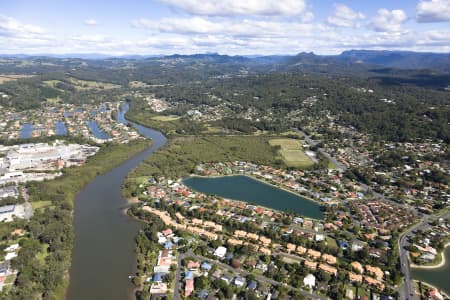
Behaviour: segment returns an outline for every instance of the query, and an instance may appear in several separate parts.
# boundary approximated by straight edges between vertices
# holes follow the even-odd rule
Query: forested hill
[[[426,69],[403,69],[388,67],[394,60],[375,58],[377,53],[381,56],[388,52],[350,51],[337,56],[319,56],[312,53],[304,53],[294,56],[272,56],[248,57],[213,54],[177,55],[158,57],[111,58],[101,59],[38,57],[0,57],[0,73],[4,81],[0,85],[0,93],[5,94],[0,99],[0,106],[19,110],[36,109],[56,102],[80,104],[107,101],[134,97],[131,95],[154,96],[169,102],[172,109],[168,112],[181,117],[196,110],[229,112],[220,120],[216,120],[213,125],[232,132],[277,131],[296,125],[291,115],[295,112],[304,112],[302,121],[316,117],[318,112],[328,112],[341,123],[354,126],[361,131],[371,133],[384,139],[405,141],[420,138],[440,139],[450,142],[450,67],[445,71]],[[364,63],[358,58],[364,54],[365,60],[379,63]],[[429,54],[444,60],[446,55]],[[411,53],[411,57],[424,54]]]
[[[383,66],[391,68],[408,69],[423,69],[438,70],[446,72],[450,71],[450,53],[428,53],[404,51],[381,51],[359,50],[353,50],[349,51],[346,51],[336,57],[344,61]]]

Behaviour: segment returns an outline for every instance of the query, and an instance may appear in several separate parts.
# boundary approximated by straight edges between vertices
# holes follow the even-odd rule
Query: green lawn
[[[286,138],[282,138],[280,139],[271,139],[268,143],[272,146],[279,146],[280,148],[279,153],[287,166],[291,167],[302,168],[306,168],[310,167],[314,164],[310,157],[307,156],[303,151],[301,142],[299,140]]]
[[[47,200],[42,200],[44,201],[38,201],[30,202],[32,207],[33,211],[51,206],[51,201]]]
[[[152,117],[152,119],[157,121],[168,122],[177,120],[181,117],[175,116],[169,116],[160,115]]]
[[[5,280],[4,284],[12,284],[14,281],[16,277],[16,275],[12,274],[14,275],[8,275]]]
[[[326,241],[328,246],[332,248],[336,248],[337,250],[338,246],[337,243],[335,239],[330,237],[326,237]]]

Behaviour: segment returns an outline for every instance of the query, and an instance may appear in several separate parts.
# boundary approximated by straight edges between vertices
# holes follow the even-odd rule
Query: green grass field
[[[287,138],[283,138],[281,139],[271,139],[268,143],[272,146],[279,146],[280,148],[279,153],[287,166],[291,167],[302,168],[306,168],[311,167],[314,163],[311,158],[306,155],[302,149],[301,141]]]
[[[106,89],[104,90],[110,89],[119,88],[122,86],[115,84],[102,82],[92,81],[82,80],[70,77],[67,82],[64,83],[69,84],[71,84],[75,89],[80,90],[91,90]],[[57,84],[63,82],[59,80],[46,80],[48,81],[43,81],[44,85],[54,88],[60,91],[65,92],[61,89],[57,88],[56,87]]]
[[[152,119],[157,121],[168,122],[177,120],[181,117],[175,116],[166,116],[162,115],[160,116],[156,116],[152,117]]]
[[[30,202],[32,207],[33,211],[51,206],[52,202],[47,200],[47,201],[43,200],[45,201],[38,201]]]
[[[147,83],[140,81],[133,81],[129,82],[129,87],[134,88],[141,88],[150,87]]]

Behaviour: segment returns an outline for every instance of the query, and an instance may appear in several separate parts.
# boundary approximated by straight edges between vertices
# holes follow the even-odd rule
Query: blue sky
[[[293,54],[304,51],[322,54],[333,54],[350,49],[378,49],[450,52],[450,0],[389,0],[368,1],[344,0],[340,1],[324,0],[124,0],[79,0],[75,1],[61,0],[24,0],[0,1],[0,54],[37,54],[98,53],[116,55],[140,54],[144,55],[177,53],[184,54],[211,52],[235,55],[266,54]]]

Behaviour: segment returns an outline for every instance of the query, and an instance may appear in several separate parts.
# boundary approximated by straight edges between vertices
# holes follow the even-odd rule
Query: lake
[[[319,204],[292,193],[249,177],[240,175],[235,176],[213,177],[207,178],[194,176],[183,180],[184,184],[196,191],[211,195],[215,195],[226,198],[244,201],[251,204],[258,205],[282,211],[292,211],[306,217],[318,219],[325,218]]]
[[[448,294],[450,294],[450,247],[447,247],[444,254],[446,259],[446,263],[443,267],[435,269],[419,269],[413,268],[411,269],[412,273],[412,277],[416,280],[422,281],[430,284],[444,291]]]

